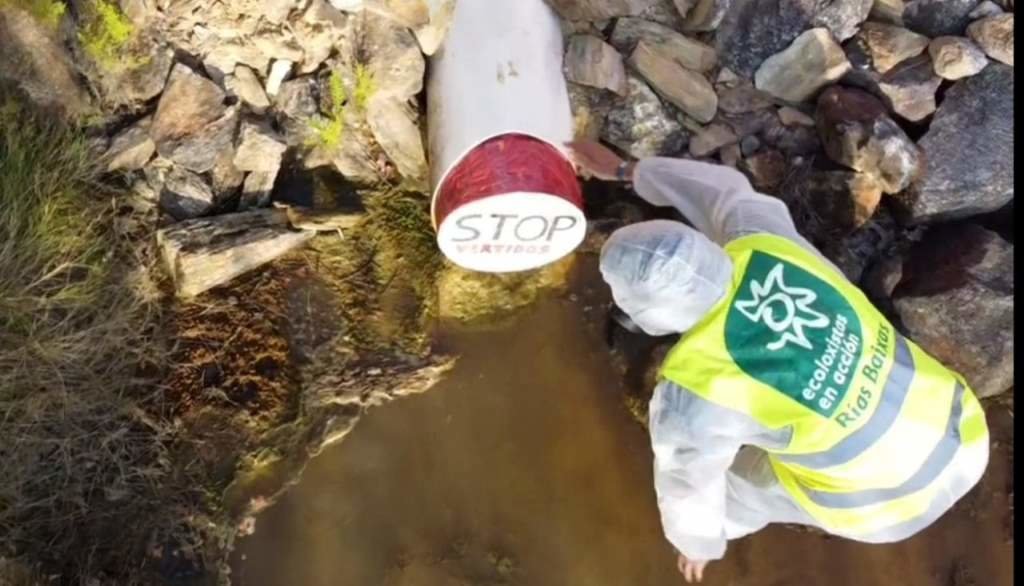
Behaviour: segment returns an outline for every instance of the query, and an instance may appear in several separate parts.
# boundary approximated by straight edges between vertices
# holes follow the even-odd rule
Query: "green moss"
[[[365,65],[361,64],[356,66],[355,73],[356,82],[353,94],[354,105],[361,111],[365,111],[370,100],[376,91],[376,82],[373,75]]]
[[[354,71],[355,82],[351,97],[346,90],[342,75],[336,70],[332,70],[328,79],[328,100],[327,111],[324,116],[310,120],[309,124],[312,134],[306,145],[312,147],[320,146],[333,149],[339,146],[346,130],[346,122],[352,114],[364,114],[369,101],[376,91],[376,84],[372,74],[366,66],[359,64]]]
[[[0,8],[11,6],[22,9],[30,14],[34,18],[49,28],[56,29],[60,22],[66,12],[66,5],[62,2],[58,0],[0,0]]]
[[[138,67],[148,62],[148,58],[137,56],[129,49],[136,36],[136,28],[111,0],[90,0],[86,5],[84,17],[85,23],[78,36],[84,51],[96,64],[105,69],[113,71]]]

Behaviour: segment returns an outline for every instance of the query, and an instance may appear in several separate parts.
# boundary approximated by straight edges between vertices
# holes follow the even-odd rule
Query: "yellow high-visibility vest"
[[[960,449],[987,449],[988,429],[978,400],[960,375],[945,367],[899,333],[856,287],[821,260],[788,239],[762,233],[737,239],[724,247],[735,265],[730,292],[668,354],[660,375],[711,402],[748,415],[769,429],[791,429],[791,440],[785,448],[767,451],[780,483],[805,510],[825,528],[848,535],[868,535],[916,517],[928,509],[944,471]]]

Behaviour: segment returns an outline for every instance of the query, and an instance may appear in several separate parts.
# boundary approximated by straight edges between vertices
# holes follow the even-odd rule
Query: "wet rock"
[[[109,148],[104,156],[106,163],[106,171],[111,172],[121,170],[128,171],[142,169],[155,153],[156,146],[149,134],[152,117],[146,117],[121,132],[114,137]]]
[[[880,73],[885,73],[901,62],[921,54],[928,46],[929,42],[928,38],[904,28],[880,23],[869,22],[864,24],[854,41],[861,44],[870,58],[874,69]]]
[[[588,86],[612,91],[620,95],[625,95],[629,90],[622,56],[610,45],[598,38],[590,35],[575,35],[570,39],[565,58],[565,69],[566,77],[569,81]]]
[[[932,40],[929,46],[929,53],[936,74],[946,80],[956,80],[974,75],[978,73],[987,66],[988,60],[983,51],[968,39],[961,37],[944,36]]]
[[[717,32],[717,48],[720,62],[742,76],[750,78],[766,59],[784,50],[803,32],[809,28],[819,3],[815,0],[731,0]]]
[[[974,225],[960,226],[953,225],[929,231],[921,242],[913,248],[903,267],[903,277],[893,294],[895,307],[909,336],[926,351],[947,366],[962,374],[979,397],[994,396],[1013,387],[1013,327],[1014,306],[1013,291],[1013,246],[994,233]]]
[[[380,96],[371,99],[366,112],[367,122],[376,141],[404,178],[412,180],[425,180],[427,173],[427,161],[421,132],[418,123],[418,113],[405,102],[389,96]]]
[[[849,70],[850,65],[843,50],[835,41],[826,28],[815,28],[798,36],[789,47],[766,60],[758,69],[755,76],[755,83],[757,88],[783,100],[794,102],[801,102],[811,97],[823,87],[841,78]]]
[[[903,15],[905,26],[910,29],[932,38],[940,36],[962,34],[970,20],[969,14],[975,9],[980,0],[910,0],[906,5]]]
[[[921,55],[901,63],[882,76],[878,84],[878,89],[890,109],[903,118],[912,122],[921,121],[936,110],[936,93],[942,82],[941,78],[935,74],[931,58],[927,55]]]
[[[717,29],[731,6],[733,0],[696,0],[693,6],[686,15],[682,28],[683,31],[701,32],[712,31]]]
[[[816,125],[813,117],[797,109],[786,106],[778,109],[778,115],[782,124],[786,126],[805,126],[812,127]]]
[[[885,193],[895,194],[905,189],[920,175],[923,165],[921,151],[905,133],[886,113],[885,106],[876,98],[861,90],[832,86],[819,97],[816,115],[817,125],[828,156],[834,161],[851,169],[868,174],[878,181]]]
[[[602,135],[605,140],[636,158],[676,154],[684,147],[686,134],[682,126],[673,116],[647,84],[633,76],[628,76],[629,92],[625,99],[617,102],[607,113],[607,119]]]
[[[233,161],[235,167],[241,171],[260,172],[269,172],[279,170],[287,146],[273,130],[267,125],[246,121],[241,125],[237,147]]]
[[[808,174],[800,187],[809,204],[823,222],[816,239],[835,238],[845,237],[868,222],[878,208],[882,195],[881,186],[869,175],[847,171],[818,171]]]
[[[746,172],[750,178],[753,186],[758,190],[765,193],[773,193],[782,183],[786,175],[787,165],[785,157],[779,151],[772,149],[767,149],[748,157],[744,158],[740,168]]]
[[[960,218],[996,210],[1014,199],[1013,141],[1014,117],[1012,96],[1014,91],[1013,68],[999,63],[992,63],[979,74],[959,81],[948,91],[927,132],[918,143],[926,154],[925,172],[920,183],[897,199],[908,223],[917,223]]]
[[[983,51],[991,58],[1013,67],[1014,27],[1014,13],[1007,13],[981,19],[972,23],[967,29],[967,35],[980,46]]]
[[[719,89],[719,109],[723,112],[730,114],[741,114],[771,107],[773,103],[771,97],[755,88],[747,82],[741,82]]]
[[[1002,14],[1004,10],[997,4],[989,0],[983,0],[969,15],[970,20],[976,20],[991,16]]]
[[[233,75],[228,76],[225,80],[226,89],[236,96],[256,114],[263,114],[270,106],[270,101],[260,81],[253,70],[247,66],[239,64],[235,67]]]
[[[411,32],[390,20],[367,14],[363,28],[362,49],[368,57],[367,68],[373,78],[376,88],[374,96],[389,96],[405,101],[420,93],[422,89],[426,65],[417,40]]]
[[[168,171],[164,180],[160,197],[160,205],[163,210],[176,220],[180,221],[201,216],[211,211],[215,202],[214,195],[209,185],[197,174],[185,169],[174,167]]]
[[[546,0],[560,15],[567,20],[578,21],[586,21],[591,22],[626,16],[638,16],[654,4],[656,0]]]
[[[273,62],[266,80],[265,91],[267,95],[272,97],[277,95],[283,82],[291,73],[294,64],[291,60],[279,59]]]
[[[617,21],[610,40],[615,47],[625,53],[631,53],[639,41],[643,41],[661,55],[669,58],[688,69],[699,72],[707,72],[713,68],[717,60],[716,52],[711,46],[688,37],[660,24],[637,18],[622,18]]]
[[[720,148],[730,144],[734,144],[738,141],[738,137],[728,125],[720,123],[712,123],[701,132],[692,137],[689,143],[689,151],[692,156],[697,157],[705,157],[717,152]]]
[[[217,85],[180,64],[174,67],[156,110],[150,132],[159,153],[164,157],[195,172],[206,172],[212,168],[218,154],[232,145],[238,121],[236,108],[229,109],[224,106],[225,94]]]
[[[861,24],[867,19],[875,0],[839,0],[828,3],[817,12],[812,22],[813,26],[827,28],[838,41],[844,41],[857,34]]]
[[[704,123],[711,121],[717,112],[718,98],[709,82],[701,74],[690,71],[641,41],[637,45],[630,59],[630,63],[651,85],[660,94],[667,100],[698,121]]]
[[[76,70],[69,54],[57,37],[30,15],[7,2],[0,6],[0,77],[12,80],[36,103],[61,110],[67,115],[75,118],[88,115],[93,109],[89,95],[79,83]]]
[[[440,318],[464,322],[478,322],[482,320],[504,317],[533,303],[543,293],[564,288],[575,258],[571,255],[562,260],[535,271],[506,274],[487,274],[468,271],[453,265],[446,265],[438,281],[438,310]]]

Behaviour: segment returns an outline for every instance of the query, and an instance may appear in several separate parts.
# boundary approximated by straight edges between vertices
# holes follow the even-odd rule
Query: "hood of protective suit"
[[[616,304],[632,321],[649,335],[658,336],[685,332],[701,320],[728,291],[731,281],[733,268],[731,260],[725,251],[702,234],[680,222],[657,220],[628,226],[617,231],[606,241],[601,254],[600,269],[603,277],[610,287]]]

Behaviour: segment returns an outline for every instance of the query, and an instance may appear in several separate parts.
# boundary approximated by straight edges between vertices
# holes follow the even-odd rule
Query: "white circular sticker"
[[[583,212],[567,200],[547,194],[517,192],[484,198],[459,207],[448,215],[438,229],[438,244],[445,256],[461,267],[479,272],[500,273],[523,271],[538,268],[558,260],[575,250],[583,242],[586,231],[586,221]]]

